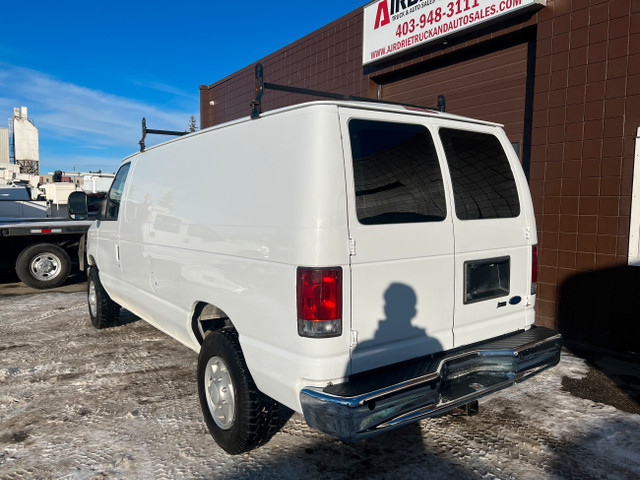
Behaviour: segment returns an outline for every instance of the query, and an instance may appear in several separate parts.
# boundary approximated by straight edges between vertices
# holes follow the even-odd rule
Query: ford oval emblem
[[[513,296],[509,301],[510,304],[512,305],[516,305],[520,303],[522,299],[520,296]]]

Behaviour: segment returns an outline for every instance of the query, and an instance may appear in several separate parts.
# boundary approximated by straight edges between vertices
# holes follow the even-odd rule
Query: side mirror
[[[68,199],[69,215],[72,219],[77,220],[82,220],[87,219],[88,215],[88,209],[87,196],[85,192],[81,191],[75,191],[70,194]]]

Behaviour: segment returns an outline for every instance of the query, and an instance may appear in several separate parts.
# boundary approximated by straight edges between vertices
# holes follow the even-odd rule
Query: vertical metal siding
[[[5,128],[0,128],[0,165],[4,165],[9,164],[9,130]]]
[[[447,109],[453,113],[503,124],[510,140],[522,146],[524,126],[526,81],[527,71],[527,44],[523,43],[508,48],[399,80],[392,83],[382,85],[382,98],[387,100],[435,107],[438,95],[446,95]]]

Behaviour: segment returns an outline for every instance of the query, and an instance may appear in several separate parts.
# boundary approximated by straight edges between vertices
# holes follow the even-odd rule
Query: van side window
[[[127,163],[120,168],[111,186],[107,196],[107,201],[104,220],[117,220],[121,200],[126,178],[130,167],[130,163]]]
[[[446,203],[442,175],[432,136],[425,126],[419,125],[363,120],[350,120],[349,125],[355,181],[357,217],[360,223],[368,225],[375,224],[408,223],[443,221],[447,214]]]
[[[445,128],[441,128],[440,135],[445,151],[452,181],[456,214],[460,220],[507,218],[519,217],[520,207],[516,183],[506,154],[498,138],[490,134],[481,133]]]

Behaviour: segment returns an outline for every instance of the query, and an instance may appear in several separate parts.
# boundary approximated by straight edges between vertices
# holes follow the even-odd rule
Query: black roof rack
[[[406,107],[439,111],[446,111],[446,98],[442,95],[438,95],[438,107],[428,107],[403,103],[382,100],[343,94],[313,90],[302,88],[268,83],[264,82],[264,69],[262,64],[258,63],[255,67],[255,98],[251,103],[252,110],[251,119],[258,119],[262,111],[262,99],[265,89],[280,91],[291,93],[314,96],[339,100],[356,101],[390,105],[397,105]]]
[[[192,132],[182,131],[183,132],[178,131],[162,130],[152,129],[148,129],[146,125],[146,119],[144,116],[142,119],[142,137],[139,142],[140,148],[140,152],[144,152],[146,147],[145,143],[145,139],[147,134],[158,134],[165,135],[182,136]]]

